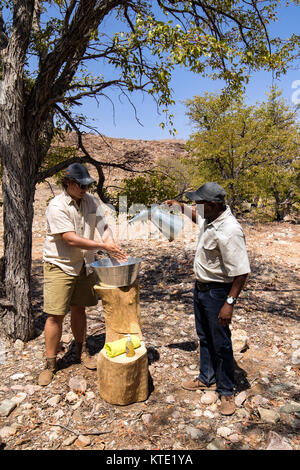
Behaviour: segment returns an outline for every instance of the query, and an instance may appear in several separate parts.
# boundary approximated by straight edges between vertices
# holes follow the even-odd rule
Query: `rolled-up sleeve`
[[[219,234],[218,239],[218,245],[222,258],[223,264],[229,277],[234,277],[252,272],[251,271],[250,265],[246,248],[245,238],[243,232],[239,228],[235,228],[230,235]]]
[[[62,208],[54,204],[50,203],[48,207],[46,212],[47,222],[47,230],[50,235],[54,235],[71,231],[75,231],[75,227],[72,221],[68,212]]]

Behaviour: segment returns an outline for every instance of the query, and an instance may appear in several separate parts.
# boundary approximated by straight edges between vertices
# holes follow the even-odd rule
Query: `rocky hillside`
[[[125,164],[134,171],[144,171],[154,167],[156,162],[161,158],[168,157],[180,157],[188,155],[185,149],[185,141],[180,139],[150,140],[138,140],[114,138],[92,134],[88,134],[83,136],[83,143],[90,156],[95,159],[104,163]],[[117,186],[123,178],[127,178],[134,173],[123,170],[103,165],[106,181],[106,186]],[[77,147],[77,137],[75,133],[71,133],[67,137],[63,145],[72,146]],[[95,176],[95,170],[91,167],[91,173]],[[62,143],[57,144],[62,146]]]

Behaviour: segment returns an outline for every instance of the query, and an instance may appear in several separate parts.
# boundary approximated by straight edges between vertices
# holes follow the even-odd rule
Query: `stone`
[[[75,443],[76,446],[81,447],[86,447],[90,445],[91,443],[91,441],[89,437],[88,436],[80,435],[79,435]]]
[[[58,438],[59,437],[58,432],[56,429],[54,431],[52,427],[52,431],[46,433],[47,437],[48,437],[49,441],[56,441]]]
[[[69,388],[74,392],[85,393],[87,388],[87,383],[85,379],[83,377],[79,376],[73,376],[75,377],[71,377],[69,381]]]
[[[27,382],[32,381],[34,380],[34,377],[30,375],[26,377],[25,376],[25,381],[29,381]]]
[[[6,399],[2,401],[0,405],[0,416],[2,417],[6,417],[16,408],[17,404],[16,402],[11,400]]]
[[[25,345],[24,344],[22,340],[18,339],[17,339],[14,344],[13,346],[16,351],[21,351],[23,350]]]
[[[299,413],[300,411],[300,403],[295,402],[291,402],[279,408],[279,411],[283,413],[289,413],[287,414],[295,413]]]
[[[24,392],[20,392],[15,396],[10,399],[16,403],[16,404],[20,404],[21,403],[26,399],[27,395],[28,394]]]
[[[74,411],[72,416],[72,420],[80,424],[84,423],[83,422],[83,419],[79,409],[78,409]]]
[[[75,410],[77,410],[81,405],[83,401],[82,397],[81,399],[77,401],[77,404],[76,402],[73,406],[72,404],[72,409]]]
[[[25,386],[24,389],[29,395],[33,395],[36,392],[40,390],[41,390],[42,387],[38,385],[29,384]]]
[[[232,434],[227,438],[233,443],[237,443],[241,441],[242,440],[242,436],[236,433]]]
[[[206,409],[211,411],[213,412],[218,411],[218,404],[216,403],[212,403],[214,404],[208,405]]]
[[[22,404],[21,407],[22,409],[27,410],[32,409],[33,407],[33,405],[32,404],[27,402],[27,403]]]
[[[92,391],[88,391],[85,396],[86,400],[96,399],[95,398],[95,393]]]
[[[242,408],[237,408],[235,414],[238,418],[243,419],[248,419],[249,417],[249,413],[246,409]]]
[[[231,333],[232,333],[231,339],[232,341],[233,352],[235,353],[239,353],[243,351],[249,347],[248,344],[248,336],[246,331],[241,329],[232,329]]]
[[[235,403],[237,407],[241,407],[246,400],[247,398],[247,392],[245,391],[243,391],[239,393],[235,398]]]
[[[13,385],[9,388],[11,388],[11,390],[18,391],[22,391],[24,390],[24,386],[19,384],[20,385]]]
[[[264,405],[268,403],[268,400],[260,395],[256,395],[252,398],[251,402],[253,406],[257,406]]]
[[[148,413],[142,415],[142,420],[145,425],[149,425],[152,420],[152,415]]]
[[[77,437],[78,436],[73,435],[75,436],[71,436],[67,438],[62,442],[62,446],[69,446],[71,445],[76,441]]]
[[[166,402],[169,403],[175,403],[175,399],[173,395],[170,395],[166,397]]]
[[[206,418],[213,419],[215,417],[214,413],[208,410],[206,410],[203,412],[203,416],[208,417]]]
[[[277,411],[269,409],[261,408],[263,407],[258,407],[258,411],[261,419],[263,422],[271,423],[275,423],[280,420],[280,415]]]
[[[3,439],[13,436],[16,432],[18,427],[18,424],[14,424],[10,426],[6,426],[0,429],[0,437]]]
[[[78,396],[75,392],[71,391],[67,393],[65,399],[66,397],[66,399],[69,403],[73,403],[78,400]]]
[[[186,435],[190,438],[194,440],[201,439],[203,436],[203,432],[197,428],[191,426],[187,426],[186,429]]]
[[[293,450],[292,446],[289,443],[286,438],[282,437],[274,431],[270,431],[268,436],[269,440],[266,450]]]
[[[17,380],[23,378],[24,378],[25,374],[23,373],[15,373],[17,374],[13,374],[10,378],[12,380]]]
[[[209,391],[208,391],[201,396],[200,401],[203,404],[209,405],[214,403],[217,401],[218,397],[217,393]]]
[[[65,415],[63,414],[65,414],[63,410],[58,410],[53,416],[56,421],[57,421]]]
[[[228,438],[231,433],[232,435],[232,430],[230,428],[226,427],[221,427],[217,429],[217,435],[226,439]]]
[[[222,439],[216,439],[207,445],[209,446],[205,447],[209,450],[225,450],[227,449],[226,444]]]
[[[61,396],[60,395],[56,395],[54,396],[49,399],[48,399],[46,403],[53,407],[56,407],[60,401],[61,400]]]
[[[296,367],[300,368],[300,349],[297,349],[297,350],[293,352],[291,360],[293,366]]]
[[[71,342],[73,338],[73,335],[70,333],[66,334],[63,334],[61,338],[62,343],[63,343],[67,344]]]

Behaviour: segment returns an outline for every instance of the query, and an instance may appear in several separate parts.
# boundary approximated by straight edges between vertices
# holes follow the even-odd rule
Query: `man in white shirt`
[[[200,342],[200,372],[198,377],[191,381],[183,382],[182,387],[188,390],[217,390],[221,398],[220,413],[226,415],[231,415],[235,412],[234,393],[234,362],[229,324],[231,323],[234,305],[244,285],[250,269],[243,231],[240,225],[232,214],[230,208],[225,205],[225,190],[216,183],[210,182],[205,184],[193,192],[187,192],[186,196],[198,205],[202,205],[205,220],[201,227],[194,262],[194,270],[196,278],[194,293],[194,308],[196,329]],[[167,205],[179,204],[186,215],[197,224],[197,206],[192,208],[176,201],[166,201]]]
[[[95,253],[99,250],[103,250],[116,259],[122,261],[126,261],[127,257],[123,250],[115,243],[111,232],[105,221],[104,215],[99,200],[86,191],[93,181],[84,165],[75,162],[67,168],[62,183],[64,191],[50,201],[46,212],[47,224],[47,232],[45,240],[43,257],[44,265],[44,312],[48,314],[45,326],[46,367],[40,374],[38,383],[44,386],[50,383],[57,369],[56,357],[62,333],[63,320],[66,313],[71,310],[71,327],[75,342],[75,362],[82,362],[87,368],[96,369],[96,360],[89,355],[85,345],[86,333],[86,320],[85,307],[97,305],[98,299],[92,287],[97,283],[95,275],[89,265],[95,258]],[[94,240],[96,227],[102,241]]]

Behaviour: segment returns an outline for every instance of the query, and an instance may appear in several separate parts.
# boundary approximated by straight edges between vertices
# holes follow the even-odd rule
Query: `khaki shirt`
[[[231,212],[230,208],[227,206],[226,210],[216,219],[213,222],[209,223],[202,219],[202,224],[200,228],[200,233],[194,261],[194,271],[197,279],[201,282],[215,282],[232,283],[235,277],[243,274],[250,273],[250,266],[247,253],[244,234],[241,226]]]
[[[95,235],[95,227],[101,237],[106,223],[103,211],[99,200],[90,194],[86,193],[82,199],[79,206],[77,204],[65,190],[51,200],[46,210],[47,230],[44,246],[43,256],[43,260],[59,266],[66,273],[72,275],[79,275],[84,262],[88,265],[95,260],[95,256],[97,249],[93,250],[84,250],[80,248],[70,246],[62,240],[61,234],[67,232],[71,231],[85,238],[93,240]],[[87,274],[93,270],[87,266]]]

